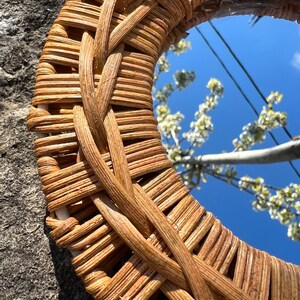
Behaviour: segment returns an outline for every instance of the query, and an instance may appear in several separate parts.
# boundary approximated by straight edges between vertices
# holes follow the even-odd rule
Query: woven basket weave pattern
[[[47,225],[52,229],[51,234],[58,246],[72,250],[74,269],[83,281],[88,292],[96,299],[162,299],[162,293],[170,299],[300,299],[300,268],[257,250],[238,239],[194,199],[173,170],[161,142],[152,108],[152,97],[153,75],[156,62],[161,53],[183,37],[189,28],[214,17],[226,16],[230,10],[232,14],[254,13],[260,15],[269,15],[290,20],[299,20],[300,6],[293,0],[282,6],[270,5],[256,9],[253,1],[240,1],[240,7],[231,1],[146,0],[100,1],[67,1],[50,31],[38,66],[34,99],[28,119],[28,126],[41,135],[35,142],[39,171],[50,215],[47,219]]]

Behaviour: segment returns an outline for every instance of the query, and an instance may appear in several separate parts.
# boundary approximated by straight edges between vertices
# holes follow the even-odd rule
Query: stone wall
[[[79,280],[75,276],[68,252],[58,249],[49,238],[49,233],[45,225],[46,210],[36,169],[35,160],[32,143],[34,135],[29,133],[26,128],[26,118],[33,91],[35,70],[46,35],[63,1],[59,0],[0,0],[0,7],[0,288],[0,299],[6,300],[35,299],[90,299]]]

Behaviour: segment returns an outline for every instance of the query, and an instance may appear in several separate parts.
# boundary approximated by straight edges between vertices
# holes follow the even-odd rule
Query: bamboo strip
[[[185,282],[184,277],[177,265],[165,257],[155,251],[149,244],[145,244],[143,238],[139,239],[137,242],[133,241],[141,235],[136,231],[135,227],[132,227],[123,217],[123,215],[119,214],[116,209],[111,206],[110,200],[102,197],[100,202],[96,197],[94,201],[96,205],[101,211],[105,218],[114,223],[113,227],[118,226],[118,233],[122,235],[125,234],[123,238],[130,247],[139,253],[142,258],[149,263],[151,261],[150,266],[158,268],[157,271],[164,276],[168,277],[173,282],[180,287],[184,289],[189,290]],[[194,257],[197,267],[201,269],[206,280],[210,281],[210,285],[214,286],[222,295],[227,295],[228,298],[239,300],[242,299],[249,299],[247,295],[242,292],[226,278],[207,265],[201,260],[195,256]],[[126,238],[127,234],[122,230],[126,230],[125,225],[126,224],[131,227],[128,232],[128,238]],[[139,247],[135,247],[135,243],[139,245]],[[149,254],[151,256],[150,261],[148,258]],[[123,225],[117,225],[121,223]]]
[[[130,31],[157,5],[157,2],[153,0],[145,0],[141,5],[124,19],[122,23],[115,27],[110,36],[109,44],[108,47],[108,51],[109,53],[113,51],[113,50],[121,40],[121,39],[125,37],[129,32]]]
[[[76,133],[78,137],[85,156],[89,162],[95,173],[101,182],[101,183],[107,192],[114,200],[120,208],[133,222],[146,236],[149,233],[148,220],[140,218],[139,207],[136,203],[130,196],[119,182],[113,175],[103,160],[100,154],[97,150],[97,148],[92,137],[86,120],[83,111],[81,107],[75,105],[74,112],[74,118]]]
[[[198,256],[202,258],[203,260],[207,259],[215,244],[222,233],[222,226],[219,220],[216,220],[216,221],[211,229],[211,230],[206,240],[206,242],[200,250],[198,254]]]
[[[78,163],[78,168],[71,167],[66,169],[60,170],[56,176],[46,176],[51,178],[51,181],[47,180],[43,180],[44,188],[45,192],[49,195],[64,188],[68,184],[70,185],[76,183],[79,185],[83,184],[87,178],[94,179],[94,173],[90,167],[86,169],[83,168],[87,164],[83,162],[82,164]],[[156,163],[158,159],[155,159],[155,156],[160,158],[159,152],[157,147],[153,147],[146,152],[140,153],[140,156],[136,155],[136,159],[132,159],[130,156],[129,165],[129,170],[131,171],[131,175],[139,176],[143,175],[144,165],[152,161],[154,160]],[[70,172],[70,176],[62,177],[62,175]],[[162,200],[158,200],[158,204],[162,202]],[[108,166],[111,166],[110,162],[108,162]],[[52,199],[51,195],[48,199]],[[165,163],[167,160],[165,156]]]
[[[234,236],[233,235],[233,239],[231,243],[231,246],[225,260],[224,261],[223,265],[220,268],[220,273],[223,274],[228,274],[230,265],[233,261],[236,254],[240,245],[240,242],[238,238]]]
[[[213,266],[215,262],[218,257],[220,252],[224,247],[225,241],[227,237],[228,233],[228,230],[224,230],[224,228],[223,227],[221,233],[219,236],[216,242],[213,247],[208,253],[205,260],[208,264]],[[213,227],[211,232],[215,229]],[[209,243],[208,240],[207,243]]]
[[[57,245],[60,247],[66,247],[78,239],[86,235],[94,230],[100,226],[104,223],[104,221],[103,217],[99,214],[98,215],[81,225],[76,227],[69,233],[65,235],[56,241]]]
[[[81,210],[73,214],[72,216],[76,219],[81,223],[82,223],[88,219],[89,219],[97,215],[98,211],[94,204],[90,204],[92,205],[87,206]],[[83,201],[85,202],[84,199]]]
[[[93,48],[94,44],[92,36],[88,32],[84,32],[82,39],[82,47],[80,48],[79,65],[79,70],[80,86],[82,97],[83,104],[85,109],[87,120],[91,129],[92,133],[95,138],[96,143],[101,153],[106,152],[107,142],[106,132],[104,127],[103,120],[103,115],[95,114],[95,111],[98,111],[98,106],[95,100],[97,94],[95,91],[93,79],[93,70],[92,66],[93,62]]]
[[[265,299],[269,299],[270,295],[269,296],[271,281],[270,276],[271,278],[271,261],[270,257],[267,253],[263,252],[261,252],[261,254],[263,258],[263,260],[261,268],[261,284],[260,289],[261,290],[257,291],[259,295],[258,294],[258,299],[262,300]]]
[[[159,140],[155,139],[151,139],[143,141],[134,143],[129,145],[124,148],[128,162],[132,162],[142,157],[148,157],[144,153],[144,151],[151,152],[153,148],[157,154],[164,153],[161,151],[164,151],[160,144]],[[87,171],[91,168],[86,161],[84,161],[74,164],[76,165],[57,171],[59,172],[48,174],[47,176],[43,176],[42,181],[44,186],[51,184],[70,176],[78,172]],[[106,163],[109,163],[110,159],[110,153],[105,153],[107,154],[103,154],[103,158]],[[51,192],[47,190],[47,193]]]
[[[107,289],[102,296],[106,298],[110,295],[114,298],[119,296],[117,295],[123,295],[123,291],[128,288],[131,282],[136,282],[138,277],[146,273],[142,273],[142,269],[144,270],[145,265],[147,274],[156,274],[151,269],[150,271],[147,264],[139,262],[141,260],[136,256],[132,256],[128,263],[132,264],[136,268],[130,270],[130,274],[128,270],[127,271],[128,264],[125,264],[120,270],[112,279]],[[180,217],[180,213],[188,207],[192,202],[191,197],[183,200],[180,204],[176,206],[169,216],[170,221],[171,219]],[[165,247],[159,240],[160,236],[155,233],[150,236],[148,240],[152,243],[159,249],[163,251]],[[147,280],[144,276],[142,277]]]
[[[276,299],[281,299],[283,300],[283,297],[281,295],[282,284],[281,275],[280,265],[278,260],[273,257],[271,257],[271,283],[270,298],[275,300]]]
[[[250,285],[255,285],[255,279],[251,277],[253,270],[253,268],[256,262],[256,256],[255,249],[251,247],[248,247],[248,252],[245,265],[244,278],[243,276],[242,288],[248,295],[249,293]]]
[[[184,6],[182,4],[180,0],[178,0],[172,1],[172,3],[166,0],[157,0],[161,5],[173,15],[178,22],[182,19],[183,19],[185,12]]]
[[[98,242],[98,243],[87,250],[84,253],[77,256],[73,259],[72,264],[76,267],[75,271],[78,276],[84,276],[96,268],[103,263],[108,256],[116,252],[123,245],[123,241],[117,238],[116,233],[108,234],[103,242],[103,246],[101,243],[102,241]]]
[[[237,286],[241,288],[243,284],[244,276],[246,265],[248,253],[248,246],[243,242],[241,242],[238,251],[238,253],[236,265],[234,272],[234,276],[233,281],[236,285]]]
[[[174,229],[165,219],[162,215],[160,210],[153,203],[146,193],[137,185],[135,185],[135,194],[139,196],[138,198],[144,210],[147,211],[147,216],[163,238],[166,243],[172,252],[179,265],[181,266],[188,282],[193,292],[195,299],[200,299],[202,296],[206,299],[213,299],[211,293],[207,287],[202,276],[199,271],[195,266],[193,259],[190,253],[184,245]]]
[[[72,6],[68,5],[64,6],[57,20],[60,24],[94,32],[96,31],[100,10],[95,10],[93,6],[85,3],[78,4],[74,2]],[[123,38],[123,40],[125,43],[137,48],[143,53],[146,53],[153,57],[157,57],[159,41],[155,38],[156,32],[152,28],[146,27],[142,22],[136,25],[138,26],[132,28]],[[121,25],[126,17],[122,15],[114,13],[111,24],[115,28]],[[146,5],[144,10],[140,12],[141,15],[150,11],[151,7],[148,7]],[[118,33],[116,36],[116,42],[122,37]],[[129,29],[125,28],[121,29],[126,31]],[[126,27],[125,24],[121,26]],[[113,49],[112,45],[110,48]],[[154,5],[156,5],[154,1]]]
[[[201,219],[205,211],[201,208],[197,202],[193,202],[193,200],[191,197],[187,197],[177,205],[168,216],[168,219],[178,231],[183,241],[190,235],[194,228],[197,221]],[[148,298],[164,283],[165,279],[151,270],[147,270],[149,271],[145,274],[145,272],[128,291],[122,296],[130,299],[134,297],[146,299]],[[170,251],[169,250],[164,252],[169,255]],[[159,246],[162,246],[161,242]]]
[[[291,288],[293,292],[293,299],[299,299],[300,295],[300,266],[296,266],[292,264],[289,264],[289,265],[291,272],[292,279],[291,282]]]
[[[107,52],[109,41],[109,34],[110,26],[114,9],[117,2],[117,0],[110,1],[103,1],[103,5],[101,7],[101,11],[99,15],[98,23],[95,36],[94,47],[95,67],[98,72],[101,73],[105,63],[107,57],[108,51]]]
[[[193,300],[194,298],[188,293],[184,290],[180,289],[169,281],[166,281],[162,287],[161,288],[161,289],[168,298],[168,299],[175,300]]]
[[[46,200],[48,203],[48,210],[51,212],[64,206],[80,201],[93,194],[99,192],[103,190],[104,186],[99,183],[97,177],[93,175],[93,177],[83,180],[80,182],[76,182],[73,184],[64,188],[62,188],[58,191],[47,195]],[[167,160],[165,155],[161,156],[158,156],[145,159],[141,166],[137,166],[137,168],[133,169],[131,173],[132,178],[136,178],[146,174],[170,167],[170,162]],[[161,159],[165,159],[164,161]]]
[[[220,250],[213,264],[213,267],[217,269],[220,273],[222,266],[224,266],[226,258],[227,258],[231,248],[233,247],[233,243],[232,242],[234,238],[234,237],[231,231],[227,230],[226,237],[226,238],[220,248]],[[219,242],[218,240],[218,244],[221,244]]]

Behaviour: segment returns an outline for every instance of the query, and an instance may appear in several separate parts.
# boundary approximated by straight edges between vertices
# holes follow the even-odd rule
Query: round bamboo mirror
[[[39,171],[50,215],[47,219],[47,224],[52,230],[51,235],[59,247],[67,248],[72,252],[75,271],[84,283],[88,292],[96,299],[206,299],[300,299],[300,268],[255,249],[237,238],[191,196],[174,171],[161,143],[152,109],[152,91],[154,69],[160,54],[172,44],[182,38],[189,28],[213,18],[241,14],[267,15],[290,20],[299,20],[300,8],[298,1],[242,1],[138,0],[81,0],[68,0],[64,5],[48,36],[37,71],[35,93],[27,125],[41,135],[34,141]]]

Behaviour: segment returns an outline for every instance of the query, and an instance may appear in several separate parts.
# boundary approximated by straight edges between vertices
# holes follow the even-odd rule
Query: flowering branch
[[[255,179],[245,176],[241,177],[237,175],[236,164],[266,164],[300,159],[300,139],[296,139],[274,147],[257,150],[250,150],[251,147],[264,141],[266,137],[266,133],[278,128],[283,127],[287,124],[287,113],[278,111],[273,108],[281,102],[283,95],[278,92],[272,92],[266,99],[267,105],[263,106],[257,120],[249,123],[244,126],[240,135],[232,141],[234,148],[230,153],[215,154],[195,156],[194,151],[200,148],[209,138],[214,129],[211,113],[218,105],[219,100],[223,97],[224,88],[220,81],[213,78],[208,82],[207,87],[210,91],[209,95],[205,97],[204,101],[200,104],[188,131],[182,132],[181,124],[185,116],[181,112],[171,113],[168,101],[173,93],[187,88],[195,79],[195,72],[183,70],[174,73],[172,83],[168,83],[158,90],[153,89],[153,96],[157,103],[155,110],[158,122],[158,128],[161,134],[164,146],[169,157],[173,161],[175,168],[179,173],[184,184],[190,189],[196,188],[200,189],[201,182],[207,182],[206,175],[211,176],[250,194],[254,199],[251,204],[255,210],[268,210],[272,218],[277,220],[288,227],[288,236],[294,240],[300,241],[300,185],[293,183],[283,188],[274,187],[265,183],[263,178],[259,177]],[[155,83],[162,73],[170,71],[170,64],[167,58],[168,54],[161,57],[158,63]],[[186,51],[191,46],[185,42],[180,42],[170,51],[178,55]]]
[[[197,156],[186,156],[177,161],[176,160],[176,164],[193,164],[191,165],[199,164],[203,165],[212,164],[266,164],[275,163],[300,159],[300,140],[293,140],[282,144],[278,146],[257,150],[252,150],[236,152],[203,155]]]

